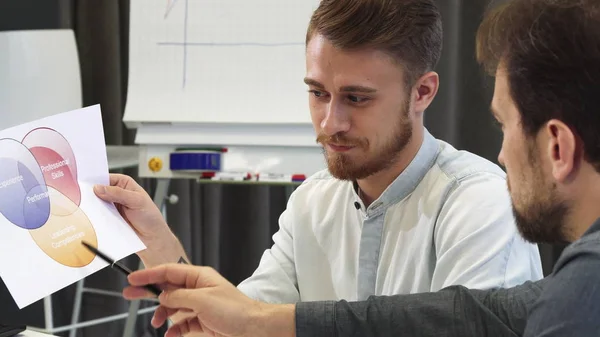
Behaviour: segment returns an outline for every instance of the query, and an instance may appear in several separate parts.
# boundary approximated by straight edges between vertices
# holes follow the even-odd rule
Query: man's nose
[[[499,164],[503,167],[505,167],[504,157],[504,153],[503,148],[502,148],[499,153],[497,159]]]
[[[336,102],[335,100],[331,100],[331,101],[327,108],[325,118],[322,120],[321,125],[322,131],[328,136],[332,136],[338,133],[344,133],[350,130],[351,124],[350,112],[341,104]]]

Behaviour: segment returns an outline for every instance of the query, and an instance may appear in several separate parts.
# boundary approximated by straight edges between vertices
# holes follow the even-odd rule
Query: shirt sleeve
[[[520,235],[515,224],[509,195],[505,180],[494,174],[478,174],[461,179],[449,194],[442,207],[437,220],[434,239],[437,262],[433,273],[430,291],[436,291],[452,285],[462,285],[468,288],[481,289],[505,288],[518,285],[530,280],[535,281],[544,277],[538,247],[525,241]]]
[[[294,192],[288,201],[286,209],[279,218],[279,230],[274,234],[273,239],[274,243],[271,248],[266,250],[263,254],[256,270],[250,277],[243,281],[238,285],[238,289],[249,297],[259,301],[270,303],[294,303],[300,300],[298,288],[294,256],[293,235]]]
[[[394,336],[429,337],[443,337],[521,336],[526,324],[528,310],[539,297],[546,279],[535,282],[527,282],[514,288],[490,290],[471,290],[461,286],[453,286],[435,292],[388,296],[371,296],[368,300],[359,302],[349,302],[345,301],[301,302],[296,304],[296,337],[341,337],[352,336],[371,337]]]
[[[565,337],[576,336],[580,337],[599,336],[600,330],[600,240],[586,240],[566,248],[556,264],[552,276],[552,282],[548,284],[538,302],[533,306],[525,332],[524,337]]]

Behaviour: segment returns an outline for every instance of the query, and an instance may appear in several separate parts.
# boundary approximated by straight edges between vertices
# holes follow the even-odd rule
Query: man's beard
[[[331,175],[340,180],[354,180],[363,179],[388,168],[396,162],[400,153],[409,143],[412,137],[412,125],[408,115],[410,104],[408,100],[404,105],[395,131],[391,138],[379,149],[372,149],[372,152],[368,152],[369,147],[369,143],[367,139],[363,138],[354,139],[346,137],[345,134],[339,133],[329,137],[321,134],[317,138],[317,142],[324,145],[330,142],[342,146],[352,146],[364,152],[362,157],[353,156],[342,153],[328,153],[324,147],[323,152]]]
[[[517,210],[513,202],[512,208],[517,227],[524,239],[532,243],[541,243],[558,244],[568,242],[566,223],[565,219],[571,208],[568,202],[560,198],[555,184],[549,184],[544,181],[544,175],[541,169],[531,170],[531,177],[522,177],[522,182],[525,182],[527,178],[531,178],[530,188],[526,200],[522,200],[522,210]],[[530,168],[539,168],[536,155],[531,147],[529,148]]]

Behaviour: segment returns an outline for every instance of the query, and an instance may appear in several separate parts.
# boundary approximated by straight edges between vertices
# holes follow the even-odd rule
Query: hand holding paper
[[[94,187],[94,191],[98,197],[108,202],[114,203],[119,212],[128,223],[138,234],[140,238],[149,249],[137,253],[147,268],[164,263],[176,262],[186,255],[181,245],[166,223],[161,213],[145,190],[135,182],[135,180],[128,176],[119,174],[110,174],[110,185],[106,186],[102,185],[98,185]]]

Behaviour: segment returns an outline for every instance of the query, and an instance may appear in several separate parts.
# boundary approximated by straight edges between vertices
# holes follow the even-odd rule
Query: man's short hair
[[[499,67],[506,72],[512,99],[520,113],[522,127],[528,137],[534,136],[548,120],[557,119],[568,125],[584,145],[585,159],[594,165],[597,171],[600,171],[600,0],[510,0],[495,8],[486,16],[477,33],[477,59],[492,76]]]
[[[441,15],[434,0],[323,0],[313,14],[307,31],[306,44],[316,34],[322,35],[337,48],[343,50],[372,49],[384,52],[405,68],[407,84],[412,85],[422,74],[435,68],[440,58],[442,47],[442,28]]]

